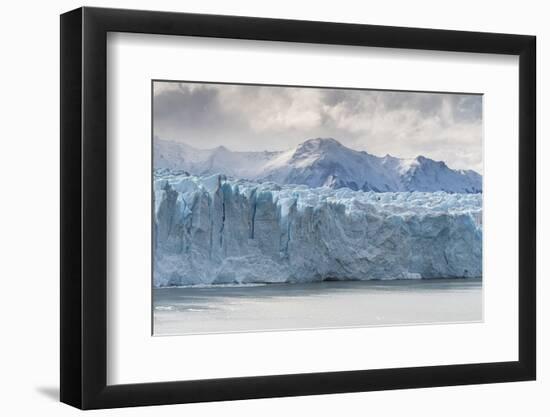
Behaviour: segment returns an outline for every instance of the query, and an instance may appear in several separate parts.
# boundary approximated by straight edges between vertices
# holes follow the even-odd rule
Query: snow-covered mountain
[[[154,169],[166,168],[186,171],[194,175],[210,175],[221,173],[234,178],[247,179],[261,182],[270,181],[280,184],[299,184],[311,187],[348,188],[355,190],[383,192],[412,191],[434,192],[441,191],[456,193],[478,193],[482,191],[482,176],[475,171],[450,169],[445,163],[420,156],[413,159],[401,159],[388,155],[381,157],[348,148],[332,138],[318,138],[308,140],[286,151],[242,152],[232,151],[222,146],[207,150],[197,149],[186,144],[154,139]]]

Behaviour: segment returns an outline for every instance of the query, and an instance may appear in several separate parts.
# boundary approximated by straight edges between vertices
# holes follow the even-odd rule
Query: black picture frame
[[[532,36],[274,19],[83,7],[61,15],[61,309],[61,401],[82,409],[89,409],[322,394],[532,380],[536,377],[536,64],[536,38]],[[107,180],[106,41],[108,32],[121,32],[312,43],[515,55],[519,57],[519,327],[519,361],[403,368],[281,375],[107,386]]]

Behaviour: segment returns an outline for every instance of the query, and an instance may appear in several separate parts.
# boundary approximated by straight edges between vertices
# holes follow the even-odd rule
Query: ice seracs
[[[408,279],[481,276],[482,242],[482,194],[452,194],[444,192],[389,192],[385,193],[354,191],[349,188],[311,187],[304,185],[279,185],[275,183],[231,179],[223,175],[197,176],[165,169],[155,171],[154,188],[154,286],[250,283],[308,282],[326,280]]]
[[[401,159],[390,156],[380,157],[348,148],[332,138],[321,138],[311,139],[285,151],[267,152],[235,152],[223,147],[206,150],[199,150],[185,144],[160,140],[156,138],[154,142],[154,167],[159,168],[182,169],[196,175],[211,175],[217,173],[222,173],[234,178],[248,179],[261,182],[272,181],[281,184],[291,184],[306,185],[310,187],[349,188],[353,190],[384,192],[411,191],[444,191],[454,193],[478,193],[482,191],[482,177],[472,170],[452,170],[444,162],[432,160],[422,156],[412,159]]]

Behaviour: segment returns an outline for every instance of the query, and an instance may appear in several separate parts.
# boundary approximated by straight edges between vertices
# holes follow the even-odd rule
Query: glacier
[[[189,285],[314,282],[328,280],[410,279],[435,278],[478,277],[482,276],[482,195],[439,192],[389,192],[355,191],[348,188],[310,187],[303,185],[280,185],[276,183],[233,179],[220,174],[197,176],[181,171],[162,169],[154,171],[153,256],[153,283],[155,287]]]

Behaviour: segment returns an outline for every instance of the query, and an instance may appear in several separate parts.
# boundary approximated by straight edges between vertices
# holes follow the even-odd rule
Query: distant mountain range
[[[422,191],[427,192],[444,191],[454,193],[482,193],[482,176],[473,170],[453,170],[441,161],[437,161],[421,156],[411,159],[402,159],[387,155],[381,158],[363,151],[357,151],[346,147],[333,138],[319,138],[307,140],[293,148],[283,151],[243,152],[232,151],[222,146],[208,150],[198,149],[183,143],[154,139],[154,168],[165,168],[183,170],[195,175],[208,175],[219,173],[232,177],[260,181],[270,181],[282,184],[302,184],[311,187],[349,188],[355,190],[383,192],[390,191]]]

